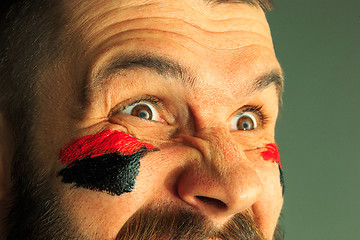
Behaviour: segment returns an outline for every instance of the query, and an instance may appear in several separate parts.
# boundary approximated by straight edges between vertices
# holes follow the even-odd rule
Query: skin
[[[278,166],[274,163],[262,159],[258,148],[274,141],[274,131],[278,110],[279,97],[274,83],[259,91],[253,91],[252,86],[259,77],[271,71],[282,72],[274,52],[269,27],[261,9],[242,3],[228,3],[207,5],[200,1],[124,0],[120,1],[74,0],[64,2],[64,10],[69,23],[63,34],[63,55],[42,72],[37,83],[37,107],[33,129],[35,133],[34,141],[37,160],[34,164],[48,176],[53,188],[59,195],[63,209],[88,237],[100,236],[104,239],[113,239],[124,224],[135,212],[146,205],[167,203],[176,208],[190,209],[204,215],[220,228],[236,213],[249,209],[254,213],[256,220],[265,236],[271,240],[283,203]],[[156,152],[151,152],[141,159],[140,171],[133,191],[119,196],[112,196],[105,193],[81,188],[71,188],[71,184],[63,184],[57,174],[64,166],[58,161],[58,153],[72,139],[106,130],[115,130],[129,134],[160,149]],[[161,75],[152,69],[142,68],[125,69],[109,75],[103,82],[98,81],[106,65],[112,58],[129,54],[158,56],[179,64],[195,78],[192,83],[180,81],[174,77]],[[144,120],[117,110],[146,95],[162,100],[163,106],[157,108],[160,117],[154,121]],[[236,114],[244,107],[262,105],[262,111],[267,117],[266,123],[253,130],[247,131],[230,129],[229,124]],[[210,204],[195,197],[202,196],[216,199],[226,204],[226,208],[219,204]],[[87,95],[83,94],[84,80],[89,91]],[[88,102],[84,105],[85,96]]]

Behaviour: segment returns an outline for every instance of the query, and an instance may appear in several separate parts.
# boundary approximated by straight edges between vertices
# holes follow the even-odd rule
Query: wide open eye
[[[126,114],[128,114],[142,119],[154,121],[162,121],[162,119],[158,111],[152,104],[144,102],[140,102],[133,104],[124,108],[121,112],[121,113]]]
[[[257,117],[258,118],[260,117],[255,116],[255,114],[251,112],[244,112],[239,114],[238,114],[234,117],[231,119],[230,126],[231,130],[242,130],[244,131],[251,130],[255,129],[258,125]]]

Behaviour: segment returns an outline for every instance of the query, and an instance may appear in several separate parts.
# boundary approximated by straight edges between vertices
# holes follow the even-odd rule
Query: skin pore
[[[130,0],[99,1],[95,0],[63,1],[63,10],[69,23],[63,34],[63,55],[43,72],[37,84],[37,109],[33,126],[34,140],[33,160],[35,169],[40,169],[48,182],[48,186],[57,196],[62,213],[69,218],[72,224],[88,239],[114,239],[125,224],[140,210],[149,206],[155,209],[165,205],[170,209],[182,209],[202,217],[219,230],[238,213],[251,214],[266,239],[272,239],[282,207],[283,199],[278,164],[262,159],[261,152],[267,144],[274,142],[274,130],[277,117],[281,77],[281,69],[274,52],[269,28],[262,10],[244,3],[225,3],[210,5],[202,1]],[[64,183],[58,174],[64,167],[58,158],[59,151],[73,139],[111,130],[126,133],[142,142],[155,146],[159,151],[150,152],[140,159],[140,165],[134,188],[131,192],[113,195]],[[133,110],[139,108],[144,111],[140,112]]]

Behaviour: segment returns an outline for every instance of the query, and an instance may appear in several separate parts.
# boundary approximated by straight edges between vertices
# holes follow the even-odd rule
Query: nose
[[[253,166],[239,147],[224,136],[216,136],[213,133],[211,139],[207,140],[195,137],[188,137],[187,142],[193,147],[199,150],[201,157],[187,165],[182,173],[178,178],[177,187],[178,194],[182,200],[191,206],[216,222],[223,223],[230,219],[233,215],[248,209],[256,202],[260,195],[262,188],[259,178]]]

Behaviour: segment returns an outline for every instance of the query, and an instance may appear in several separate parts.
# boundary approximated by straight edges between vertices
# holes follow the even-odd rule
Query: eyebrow
[[[124,70],[135,69],[146,69],[154,71],[162,77],[168,77],[179,80],[186,86],[194,86],[198,78],[187,69],[179,63],[178,63],[166,58],[152,55],[128,55],[117,57],[112,60],[102,68],[102,70],[98,72],[93,80],[95,86],[102,86],[107,79],[111,77],[111,75],[115,74]],[[281,96],[283,89],[283,75],[281,70],[275,69],[258,77],[250,87],[250,93],[260,91],[266,88],[271,84],[275,84],[276,89],[279,99],[279,105],[281,105]]]
[[[280,99],[283,90],[283,86],[284,78],[282,72],[279,70],[273,70],[263,75],[262,75],[255,80],[255,82],[252,87],[253,91],[259,91],[269,86],[269,85],[274,83],[276,88],[277,93]]]
[[[196,77],[192,74],[184,67],[178,63],[162,57],[157,56],[141,55],[128,55],[126,56],[116,57],[107,64],[105,66],[96,76],[94,80],[96,86],[103,85],[104,81],[109,78],[114,74],[124,70],[137,69],[147,69],[155,71],[158,74],[163,77],[168,77],[179,80],[185,85],[190,86],[194,86],[196,81]]]

